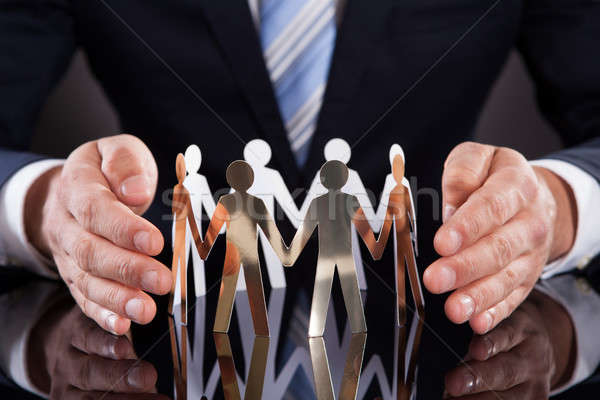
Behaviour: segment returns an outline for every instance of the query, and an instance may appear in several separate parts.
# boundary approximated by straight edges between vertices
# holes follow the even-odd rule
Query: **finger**
[[[442,206],[444,222],[448,220],[460,206],[464,203],[471,193],[480,187],[488,176],[488,172],[495,149],[493,146],[484,145],[472,142],[466,142],[460,144],[454,148],[446,159],[442,180],[442,191],[443,199]]]
[[[92,355],[97,355],[106,358],[115,360],[128,359],[135,359],[137,358],[132,344],[126,336],[116,336],[109,333],[102,329],[92,320],[80,314],[81,316],[76,328],[73,333],[71,341],[72,346],[84,353]]]
[[[503,300],[528,279],[532,269],[532,263],[534,258],[531,254],[517,259],[499,272],[485,277],[454,291],[447,299],[445,305],[445,310],[449,319],[456,323],[462,323],[479,314]],[[482,322],[489,322],[489,326],[483,332],[487,332],[491,327],[492,320],[485,317]],[[483,331],[477,330],[478,334]]]
[[[542,219],[523,211],[505,225],[481,239],[471,246],[450,257],[443,257],[434,262],[424,273],[423,279],[426,287],[433,293],[441,293],[462,287],[474,281],[498,272],[527,251],[540,246],[547,240],[549,226]]]
[[[98,150],[102,159],[101,169],[107,180],[113,193],[124,203],[135,208],[138,214],[143,213],[150,204],[154,196],[158,177],[157,167],[154,158],[146,145],[139,138],[129,135],[120,135],[112,137],[98,140]]]
[[[88,391],[104,390],[123,393],[142,392],[152,389],[156,383],[157,375],[155,368],[150,363],[140,360],[113,360],[94,355],[89,355],[82,353],[75,349],[72,349],[72,370],[77,372],[69,376],[71,385],[83,390]]]
[[[532,168],[527,165],[524,159],[508,166],[506,159],[502,159],[504,153],[500,152],[494,157],[490,171],[490,176],[481,187],[471,194],[465,203],[460,206],[451,218],[447,220],[437,232],[434,239],[434,246],[440,255],[449,256],[470,245],[496,228],[504,224],[526,206],[536,198],[538,185],[537,178]],[[513,160],[513,156],[504,157]],[[502,169],[495,164],[503,165]]]
[[[156,305],[150,296],[139,290],[128,287],[116,282],[101,278],[96,277],[86,272],[82,271],[68,284],[75,286],[85,298],[119,315],[130,319],[138,323],[143,324],[149,323],[153,318],[156,312]]]
[[[532,285],[520,286],[517,288],[503,300],[481,313],[475,315],[469,322],[474,332],[482,335],[492,329],[502,321],[511,315],[511,314],[524,300],[532,289],[533,283]]]
[[[137,215],[118,199],[110,189],[110,185],[100,168],[101,158],[94,141],[82,146],[72,153],[62,170],[61,179],[61,192],[60,197],[63,204],[80,225],[86,230],[106,238],[120,247],[136,250],[151,255],[156,255],[161,251],[164,244],[161,232],[148,221]]]
[[[69,387],[65,393],[55,398],[62,400],[170,400],[170,398],[162,394],[150,393],[108,393],[105,391],[83,391],[74,387]],[[54,400],[54,397],[50,398]]]
[[[171,287],[171,273],[168,268],[153,258],[118,247],[103,238],[82,230],[74,221],[66,226],[62,241],[63,249],[74,261],[79,268],[95,276],[108,279],[157,294],[167,294]]]
[[[122,317],[111,311],[87,299],[75,285],[72,283],[68,285],[70,292],[84,314],[95,321],[102,328],[116,335],[124,335],[130,328],[130,319]]]
[[[497,327],[486,334],[481,336],[478,335],[474,336],[469,346],[468,357],[475,360],[484,361],[489,359],[502,352],[509,351],[521,343],[522,343],[526,336],[524,327],[526,326],[525,319],[522,312],[517,309],[510,317],[500,323]]]
[[[461,365],[450,372],[446,375],[445,386],[449,394],[453,396],[458,396],[489,391],[504,391],[516,386],[526,381],[529,376],[529,367],[528,363],[523,361],[516,352],[501,353],[487,361],[472,361],[465,365]]]

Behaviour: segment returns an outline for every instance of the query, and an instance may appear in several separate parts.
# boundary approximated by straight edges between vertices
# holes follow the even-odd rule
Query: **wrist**
[[[552,242],[548,261],[552,261],[567,253],[572,247],[575,240],[575,236],[577,227],[577,206],[574,194],[569,184],[556,174],[546,168],[540,167],[533,167],[541,184],[545,186],[551,194],[555,207],[556,213],[552,235]]]
[[[45,216],[51,212],[49,205],[52,192],[57,188],[62,166],[58,166],[49,170],[36,179],[27,192],[24,207],[24,217],[25,232],[28,240],[39,252],[45,256],[50,257],[51,253],[44,231],[45,223],[44,225]]]

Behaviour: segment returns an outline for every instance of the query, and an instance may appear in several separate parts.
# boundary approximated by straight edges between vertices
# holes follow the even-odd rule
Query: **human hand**
[[[433,263],[424,273],[424,285],[433,293],[442,293],[455,290],[446,301],[445,311],[449,319],[456,323],[469,322],[474,331],[481,334],[488,331],[509,315],[526,297],[539,277],[545,264],[568,251],[574,240],[576,220],[576,206],[570,189],[565,182],[548,170],[530,166],[521,154],[509,149],[468,142],[458,145],[446,159],[442,181],[444,223],[434,238],[434,245],[441,258]]]
[[[167,397],[156,394],[155,386],[157,378],[157,373],[153,365],[137,358],[131,341],[125,336],[115,336],[101,329],[96,323],[85,316],[76,305],[56,311],[52,311],[52,315],[44,317],[33,330],[31,341],[41,348],[35,357],[44,357],[29,364],[30,373],[38,387],[49,394],[50,399],[157,399],[166,399]]]
[[[156,313],[156,304],[145,291],[157,294],[167,294],[171,287],[171,275],[169,269],[151,257],[163,249],[163,237],[157,228],[140,216],[149,206],[156,190],[157,168],[153,157],[148,148],[138,139],[129,135],[120,135],[86,143],[73,151],[62,168],[56,168],[38,179],[28,192],[25,207],[25,222],[27,235],[38,250],[52,258],[56,264],[59,274],[68,286],[74,298],[85,314],[94,320],[103,328],[116,334],[122,334],[129,330],[131,320],[142,324],[150,322]]]
[[[572,373],[571,346],[573,342],[573,327],[569,316],[563,308],[545,295],[534,291],[530,296],[513,314],[484,336],[474,336],[470,344],[465,363],[447,373],[445,381],[447,397],[451,396],[472,399],[548,399],[551,390]]]

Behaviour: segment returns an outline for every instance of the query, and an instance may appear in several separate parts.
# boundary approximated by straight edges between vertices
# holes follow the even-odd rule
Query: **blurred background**
[[[33,151],[39,151],[57,157],[66,157],[75,147],[89,140],[120,133],[118,118],[103,91],[90,72],[84,53],[78,52],[73,59],[68,72],[49,98],[42,111],[35,134]],[[539,157],[560,147],[561,141],[556,133],[540,114],[536,106],[534,89],[518,53],[513,52],[509,58],[502,73],[493,87],[476,128],[476,140],[483,143],[510,147],[521,152],[529,159]]]

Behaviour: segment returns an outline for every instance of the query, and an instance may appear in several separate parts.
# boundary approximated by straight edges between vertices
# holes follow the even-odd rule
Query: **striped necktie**
[[[309,146],[316,127],[317,119],[321,106],[336,35],[334,0],[262,0],[260,6],[261,40],[265,61],[270,75],[282,118],[285,124],[288,138],[298,166],[303,166],[307,159]]]

